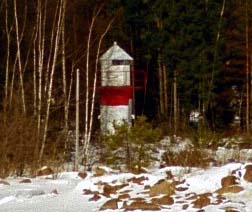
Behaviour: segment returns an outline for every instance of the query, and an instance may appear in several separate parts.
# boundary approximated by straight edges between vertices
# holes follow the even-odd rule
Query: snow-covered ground
[[[170,203],[154,203],[158,210],[168,212],[176,212],[183,211],[192,212],[196,211],[215,212],[233,211],[248,212],[252,212],[252,183],[244,179],[246,168],[249,164],[235,163],[231,163],[218,167],[213,167],[206,169],[176,167],[154,168],[146,173],[138,175],[130,173],[120,173],[107,170],[98,177],[95,171],[87,173],[86,179],[80,178],[77,172],[70,172],[60,173],[55,180],[50,176],[44,177],[29,178],[31,182],[21,183],[24,178],[8,178],[0,181],[0,212],[86,212],[99,211],[106,201],[116,199],[118,208],[114,210],[110,209],[105,210],[106,212],[113,211],[129,211],[129,207],[135,200],[140,206],[135,211],[142,211],[141,202],[148,204],[152,203],[155,199],[162,198],[165,194],[153,194],[154,188],[158,183],[168,182],[175,191],[168,195],[174,200]],[[237,192],[231,192],[218,193],[217,190],[223,187],[222,183],[222,179],[228,176],[233,176],[236,180],[236,186],[241,189]],[[201,196],[207,196],[208,200],[197,207],[195,201],[201,198]],[[148,211],[155,211],[154,208]]]

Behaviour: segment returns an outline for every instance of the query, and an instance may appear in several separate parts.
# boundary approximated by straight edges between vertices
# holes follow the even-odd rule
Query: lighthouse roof
[[[119,46],[118,47],[117,42],[114,42],[113,46],[108,49],[101,57],[100,60],[132,60],[134,59]]]

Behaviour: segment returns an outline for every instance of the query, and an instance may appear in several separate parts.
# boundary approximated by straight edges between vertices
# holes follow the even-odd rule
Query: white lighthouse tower
[[[125,122],[131,125],[132,123],[132,112],[133,106],[132,102],[133,94],[133,90],[131,75],[131,66],[134,59],[129,55],[120,47],[114,42],[113,46],[106,51],[100,58],[101,70],[101,77],[100,100],[100,121],[101,129],[102,133],[114,133],[114,125],[119,125]]]

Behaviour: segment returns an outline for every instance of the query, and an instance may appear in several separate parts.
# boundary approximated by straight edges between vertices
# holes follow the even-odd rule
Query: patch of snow
[[[9,197],[5,197],[0,200],[0,205],[10,202],[16,199],[16,197],[14,196],[7,196]]]
[[[16,193],[15,197],[20,198],[31,198],[35,196],[43,195],[46,193],[43,190],[39,189],[24,189],[22,190],[18,190]]]

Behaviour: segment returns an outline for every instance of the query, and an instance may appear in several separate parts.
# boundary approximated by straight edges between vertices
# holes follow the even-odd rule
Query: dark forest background
[[[201,113],[200,123],[208,129],[214,132],[251,132],[251,90],[252,58],[251,54],[252,42],[252,1],[248,0],[97,0],[1,0],[0,5],[0,115],[1,128],[0,138],[5,160],[13,160],[13,156],[6,149],[18,148],[10,145],[14,141],[22,141],[22,148],[31,148],[41,159],[45,151],[50,152],[53,148],[46,145],[53,139],[55,146],[62,146],[69,138],[69,129],[75,129],[75,90],[76,70],[80,69],[80,118],[81,132],[91,131],[90,140],[94,139],[99,126],[97,116],[99,112],[99,88],[95,97],[94,116],[91,112],[93,84],[98,69],[97,58],[109,48],[115,41],[134,58],[134,70],[145,70],[147,81],[145,89],[136,92],[136,114],[146,116],[164,129],[165,133],[178,133],[189,128],[189,117],[192,110]],[[94,123],[90,128],[86,128],[86,124],[94,119]]]

